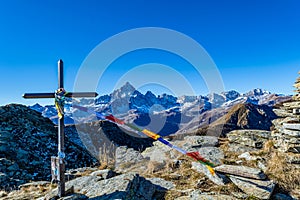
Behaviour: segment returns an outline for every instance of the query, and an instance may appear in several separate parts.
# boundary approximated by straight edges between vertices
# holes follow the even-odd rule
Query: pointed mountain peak
[[[124,98],[128,98],[137,90],[128,82],[126,82],[123,86],[118,89],[114,90],[112,94],[112,99]]]
[[[132,92],[136,90],[135,87],[128,82],[127,82],[119,89],[122,91],[132,91]]]

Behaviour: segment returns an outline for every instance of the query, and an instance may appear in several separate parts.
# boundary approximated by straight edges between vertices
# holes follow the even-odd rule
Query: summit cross
[[[26,99],[45,98],[55,98],[55,105],[58,112],[59,119],[58,122],[58,153],[57,157],[51,157],[51,172],[55,173],[56,180],[58,181],[58,196],[61,197],[65,196],[65,166],[64,157],[65,159],[64,146],[64,105],[65,97],[73,98],[88,97],[96,97],[98,94],[95,92],[69,92],[69,93],[64,90],[63,69],[63,61],[59,59],[58,64],[58,90],[52,93],[25,93],[22,97]],[[54,176],[52,173],[52,177]],[[53,172],[55,170],[56,172]]]

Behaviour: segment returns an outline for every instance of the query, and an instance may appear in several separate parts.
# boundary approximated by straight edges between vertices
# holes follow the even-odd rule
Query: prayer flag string
[[[127,130],[128,128],[135,133],[139,135],[145,135],[164,144],[177,151],[194,159],[207,167],[211,174],[214,175],[215,173],[214,169],[211,167],[214,167],[214,164],[200,155],[199,152],[187,152],[179,147],[170,143],[170,142],[164,139],[159,135],[158,134],[146,129],[142,129],[134,125],[129,123],[125,123],[125,121],[121,120],[112,115],[105,115],[99,112],[93,111],[92,109],[76,105],[74,103],[73,108],[96,115],[98,119],[105,120],[107,120],[121,126],[122,127],[126,127]]]

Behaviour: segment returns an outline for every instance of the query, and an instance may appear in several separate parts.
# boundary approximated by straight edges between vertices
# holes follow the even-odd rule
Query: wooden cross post
[[[56,165],[58,165],[57,173],[58,189],[58,193],[59,197],[61,197],[65,196],[65,164],[64,160],[65,156],[64,149],[64,115],[63,111],[64,107],[64,103],[60,104],[60,108],[62,111],[58,121],[58,156],[53,160],[57,161]],[[59,59],[58,64],[58,90],[54,93],[24,93],[23,98],[33,99],[36,98],[54,98],[57,100],[58,95],[58,91],[64,91],[63,69],[63,61]],[[65,93],[64,92],[62,101],[64,101],[64,97],[74,98],[77,97],[96,97],[98,94],[94,92],[71,92],[69,93]]]

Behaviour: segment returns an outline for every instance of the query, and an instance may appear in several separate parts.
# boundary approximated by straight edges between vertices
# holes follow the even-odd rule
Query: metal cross
[[[64,116],[63,111],[62,114],[61,118],[59,118],[58,123],[58,155],[57,157],[53,157],[51,158],[52,162],[55,161],[55,163],[50,163],[57,165],[58,169],[57,177],[58,183],[58,193],[59,197],[61,197],[65,196],[65,167],[64,156],[65,158],[64,149]],[[31,99],[38,98],[56,98],[56,93],[24,93],[23,98]],[[65,97],[75,98],[78,97],[96,97],[98,94],[95,92],[71,92],[65,94]],[[64,88],[63,73],[63,61],[59,59],[58,64],[58,89],[60,90]],[[62,103],[61,108],[62,110],[64,109],[63,105]]]

